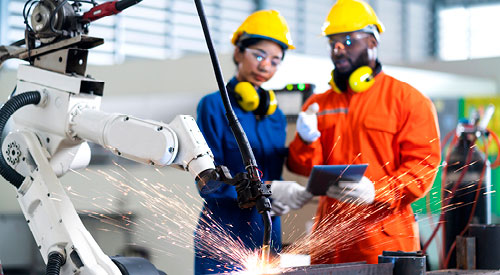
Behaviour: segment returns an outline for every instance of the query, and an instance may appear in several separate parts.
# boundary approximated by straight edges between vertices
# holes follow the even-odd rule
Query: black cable
[[[39,1],[37,0],[28,0],[25,4],[23,8],[23,15],[24,23],[26,27],[29,31],[33,32],[33,30],[30,25],[28,19],[29,14],[34,4],[39,3]],[[29,3],[30,5],[27,11],[26,12],[26,8],[28,5]]]
[[[226,116],[230,127],[237,142],[244,164],[249,176],[250,182],[248,183],[259,186],[254,186],[261,192],[255,200],[257,211],[262,215],[264,226],[263,248],[266,248],[267,254],[269,253],[269,247],[271,238],[272,226],[272,222],[270,214],[271,205],[270,201],[267,197],[262,195],[262,187],[265,187],[261,180],[260,174],[258,171],[257,164],[253,152],[246,135],[240,123],[231,106],[228,93],[225,84],[218,59],[209,30],[205,13],[202,5],[201,0],[195,0],[195,4],[197,9],[212,63],[219,89],[226,112]],[[270,255],[266,255],[266,258]]]
[[[60,9],[64,4],[68,2],[68,0],[64,0],[53,10],[50,15],[49,24],[51,31],[57,34],[65,35],[64,34],[64,32],[60,30],[56,30],[54,26],[54,20],[55,16]]]
[[[59,275],[60,273],[61,266],[65,263],[65,260],[62,254],[58,252],[53,252],[49,254],[47,262],[46,271],[45,275]]]
[[[1,134],[2,134],[6,124],[10,117],[19,109],[24,106],[32,104],[38,104],[41,99],[41,95],[38,91],[28,92],[22,93],[13,97],[6,102],[0,109],[0,147],[3,142],[3,138],[1,138]],[[24,177],[7,164],[2,154],[0,152],[0,175],[8,181],[18,189],[24,181]]]
[[[123,10],[141,2],[143,0],[123,0],[116,2],[115,7],[118,11],[123,11]]]
[[[226,112],[226,116],[229,122],[229,125],[237,142],[246,169],[251,170],[251,178],[261,178],[256,168],[257,164],[246,135],[243,130],[231,106],[229,97],[222,74],[218,59],[208,27],[206,18],[202,4],[200,0],[195,0],[196,7],[198,12],[207,45],[211,59],[215,75]]]
[[[33,63],[31,56],[31,41],[34,41],[35,37],[34,36],[34,31],[30,25],[28,19],[30,13],[32,8],[35,4],[39,3],[41,1],[35,0],[36,1],[31,0],[26,3],[26,4],[30,2],[32,2],[31,3],[26,13],[25,14],[25,9],[23,9],[23,15],[24,21],[26,28],[26,35],[25,33],[26,39],[25,44],[26,44],[28,56],[28,61],[30,64],[34,64]]]

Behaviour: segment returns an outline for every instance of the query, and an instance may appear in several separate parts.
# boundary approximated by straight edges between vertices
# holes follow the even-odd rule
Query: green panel
[[[435,180],[432,187],[427,196],[418,200],[411,205],[415,213],[421,214],[428,213],[427,208],[430,207],[432,213],[439,213],[441,206],[441,169],[439,169]],[[430,196],[430,202],[429,206],[427,206],[428,196]]]
[[[436,178],[430,191],[428,196],[430,196],[430,205],[428,206],[426,205],[427,197],[422,198],[413,203],[412,207],[415,213],[424,214],[428,212],[427,210],[429,206],[432,213],[438,213],[441,208],[441,179],[442,169],[440,169],[437,174]],[[497,196],[497,190],[500,190],[500,168],[491,170],[491,183],[492,213],[497,216],[500,216],[500,200]],[[496,155],[489,158],[492,163],[496,159]]]
[[[460,118],[464,118],[465,116],[465,100],[462,98],[461,97],[458,101],[458,117]]]
[[[491,196],[492,200],[492,213],[497,216],[500,216],[500,199],[498,199],[497,194],[497,190],[500,190],[500,168],[495,168],[497,169],[492,169],[491,174],[491,183],[492,187],[491,188],[492,192]],[[494,161],[496,157],[489,157],[490,161],[492,162]]]

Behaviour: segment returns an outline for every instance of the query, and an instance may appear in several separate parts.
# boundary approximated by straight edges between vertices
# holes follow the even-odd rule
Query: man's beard
[[[357,69],[363,66],[365,66],[369,65],[368,51],[365,51],[361,54],[353,61],[346,56],[342,56],[341,58],[345,58],[349,63],[351,66],[350,70],[343,72],[337,71],[339,70],[334,70],[334,79],[335,83],[340,90],[342,91],[346,91],[348,86],[348,81],[351,74]]]

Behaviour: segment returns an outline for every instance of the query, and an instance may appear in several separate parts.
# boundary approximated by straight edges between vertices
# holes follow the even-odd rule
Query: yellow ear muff
[[[275,93],[273,90],[268,90],[269,98],[269,106],[266,112],[266,115],[270,115],[274,113],[277,107],[278,103]]]
[[[349,80],[349,85],[350,87],[353,91],[358,93],[363,92],[369,89],[374,83],[373,70],[368,66],[362,66],[357,69],[350,75]]]
[[[256,90],[252,84],[248,82],[240,82],[235,85],[234,92],[235,92],[237,96],[236,97],[239,104],[242,109],[246,111],[252,111],[256,109],[259,105],[260,99],[258,94]]]

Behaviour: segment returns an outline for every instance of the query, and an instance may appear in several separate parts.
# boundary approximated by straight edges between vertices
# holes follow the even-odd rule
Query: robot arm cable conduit
[[[37,90],[32,92],[26,92],[15,96],[10,99],[1,107],[0,112],[0,135],[2,135],[4,129],[7,122],[14,112],[24,106],[32,104],[38,104],[41,100],[42,96]],[[13,185],[17,188],[19,188],[24,180],[24,177],[18,173],[12,168],[8,165],[2,154],[0,157],[0,174]],[[0,146],[4,141],[0,139]]]

